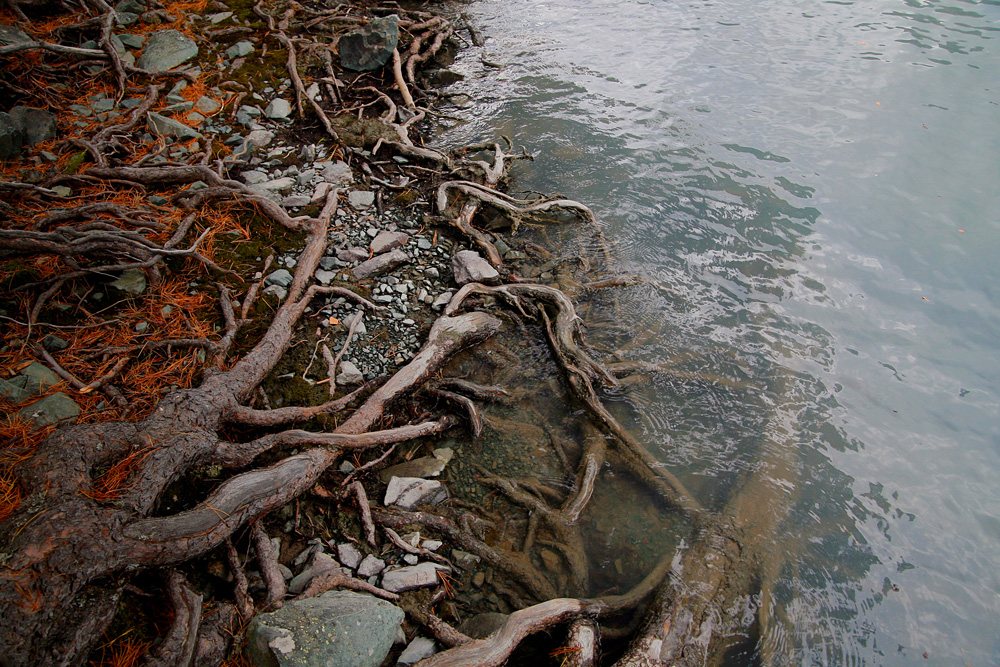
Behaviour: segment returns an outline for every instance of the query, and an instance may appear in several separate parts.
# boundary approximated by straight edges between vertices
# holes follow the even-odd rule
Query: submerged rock
[[[252,620],[247,630],[245,655],[254,667],[378,667],[388,655],[405,613],[393,604],[369,595],[346,591],[331,591],[315,598],[290,602],[278,611],[259,615]]]
[[[370,71],[380,68],[387,63],[398,43],[399,37],[399,17],[394,14],[371,21],[368,25],[340,37],[338,46],[341,66],[354,71]]]

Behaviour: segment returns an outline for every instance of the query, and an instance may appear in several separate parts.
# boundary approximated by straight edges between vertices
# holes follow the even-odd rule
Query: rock
[[[393,477],[408,478],[421,478],[436,477],[442,473],[447,463],[433,456],[422,457],[401,463],[390,467],[379,472],[380,479],[384,482],[389,482]]]
[[[399,607],[370,595],[347,591],[330,591],[318,597],[286,603],[280,610],[255,616],[247,629],[245,653],[251,664],[258,667],[378,667],[387,657],[405,614]]]
[[[377,575],[385,569],[385,562],[373,555],[370,554],[365,556],[365,557],[358,566],[357,571],[358,576],[366,578]]]
[[[314,553],[308,566],[298,575],[294,577],[289,585],[289,590],[292,594],[297,595],[306,589],[311,581],[318,576],[322,574],[333,570],[340,569],[340,564],[331,555],[321,552]]]
[[[552,551],[547,549],[541,549],[540,554],[541,558],[546,569],[551,572],[559,572],[561,569],[561,562],[558,555]]]
[[[414,566],[408,566],[386,571],[382,577],[382,587],[388,591],[397,593],[435,585],[439,582],[437,571],[448,571],[447,567],[429,562],[425,562]]]
[[[349,361],[343,360],[340,364],[340,371],[336,377],[337,383],[343,385],[352,385],[361,384],[364,380],[364,375],[356,365]]]
[[[409,240],[409,235],[403,232],[382,231],[374,238],[370,245],[371,249],[374,254],[380,254],[389,250],[405,245]]]
[[[253,127],[256,123],[256,119],[260,117],[263,113],[259,109],[253,106],[246,105],[242,105],[237,112],[236,117],[237,122],[247,127]]]
[[[210,15],[206,18],[213,24],[217,24],[233,16],[233,12],[229,11],[225,11]]]
[[[361,552],[353,545],[349,543],[342,543],[337,545],[337,552],[338,558],[342,564],[352,569],[356,569],[359,565],[362,559]]]
[[[197,112],[207,116],[216,112],[221,108],[221,104],[215,100],[206,96],[201,96],[195,103],[193,108]]]
[[[279,301],[283,301],[287,295],[287,288],[277,285],[269,285],[263,290],[263,294],[268,295],[272,295],[276,297]]]
[[[316,270],[314,274],[315,279],[322,285],[327,286],[336,278],[336,272],[320,268]]]
[[[388,483],[384,499],[384,506],[395,505],[408,510],[423,504],[437,504],[448,498],[447,488],[440,481],[409,477],[392,477]]]
[[[237,58],[244,57],[252,53],[255,49],[253,43],[247,40],[241,40],[228,48],[225,52],[226,57],[232,60]]]
[[[361,210],[369,208],[374,204],[374,192],[368,191],[355,191],[348,192],[348,202],[351,207],[357,210]]]
[[[198,47],[194,41],[177,30],[169,29],[153,33],[137,62],[137,68],[156,71],[169,70],[198,55]]]
[[[440,294],[433,300],[432,305],[433,310],[441,310],[449,303],[455,293],[449,290]]]
[[[277,98],[272,100],[265,110],[264,115],[268,118],[276,120],[282,120],[288,118],[291,114],[292,108],[289,102],[281,98]]]
[[[315,169],[319,171],[321,176],[326,182],[336,186],[353,182],[353,172],[349,165],[341,161],[333,162],[328,161],[326,162],[317,162],[313,165]]]
[[[373,20],[367,25],[341,37],[338,44],[341,67],[355,71],[370,71],[380,68],[387,63],[398,43],[399,37],[399,17],[394,14]]]
[[[14,383],[0,378],[0,398],[3,398],[12,403],[20,403],[30,398],[33,395],[28,391]]]
[[[20,126],[24,135],[24,141],[27,145],[32,146],[55,137],[57,132],[57,124],[55,115],[45,110],[35,108],[18,106],[11,109],[10,114],[11,119]]]
[[[474,639],[485,639],[501,628],[508,619],[508,615],[497,612],[486,612],[474,616],[468,619],[459,626],[459,631]]]
[[[369,252],[363,248],[359,247],[348,247],[337,251],[337,257],[340,261],[347,262],[353,262],[365,260],[369,257]]]
[[[352,269],[351,272],[356,279],[361,280],[395,268],[410,261],[409,257],[403,252],[397,249],[368,259]]]
[[[29,35],[20,29],[13,26],[5,25],[0,25],[0,46],[12,46],[20,44],[29,43],[34,41]]]
[[[278,269],[270,274],[265,278],[265,282],[269,285],[275,285],[286,288],[291,285],[293,278],[292,274],[286,269]]]
[[[115,280],[110,283],[110,286],[125,292],[136,296],[142,294],[146,288],[146,275],[141,269],[127,269]]]
[[[290,191],[295,185],[294,179],[290,177],[282,177],[251,186],[251,190],[264,196],[274,199],[281,193]]]
[[[472,580],[473,585],[477,587],[477,588],[481,588],[485,582],[485,574],[480,571],[474,574]]]
[[[452,552],[452,560],[456,565],[464,570],[469,570],[474,568],[479,564],[481,560],[479,556],[461,550],[453,549]]]
[[[59,376],[46,366],[36,361],[31,363],[21,371],[19,378],[13,378],[16,383],[31,394],[36,395],[41,393],[60,382]],[[18,379],[23,377],[23,381]]]
[[[0,112],[0,160],[7,160],[17,157],[21,152],[25,137],[22,127],[8,113]]]
[[[140,49],[145,44],[146,36],[142,35],[124,33],[116,36],[117,38],[124,46],[135,49]]]
[[[472,282],[478,282],[488,284],[498,284],[501,279],[496,269],[480,256],[478,252],[470,250],[464,250],[455,254],[452,260],[452,268],[456,283],[462,285]]]
[[[293,195],[285,197],[282,201],[282,206],[286,208],[299,208],[307,206],[311,203],[311,199],[309,196],[301,195]]]
[[[42,339],[42,346],[47,350],[51,352],[55,352],[63,350],[69,347],[69,342],[62,338],[53,334],[49,334]]]
[[[151,111],[147,113],[147,125],[151,132],[165,137],[169,137],[186,140],[196,138],[203,138],[202,134],[178,121]]]
[[[424,637],[415,637],[397,659],[397,665],[411,665],[433,655],[437,652],[436,643],[432,639]]]
[[[274,132],[262,129],[250,131],[246,138],[246,141],[252,143],[254,147],[265,148],[271,144],[275,137]],[[255,107],[253,111],[257,111]]]
[[[62,420],[75,418],[81,411],[79,407],[69,396],[62,392],[57,392],[24,408],[17,413],[19,417],[33,421],[40,426],[54,424]]]

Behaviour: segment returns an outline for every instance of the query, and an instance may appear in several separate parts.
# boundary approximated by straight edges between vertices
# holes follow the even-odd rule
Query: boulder
[[[374,257],[360,264],[352,269],[352,273],[356,279],[361,280],[393,269],[401,265],[410,261],[409,257],[401,250],[397,249]]]
[[[245,655],[254,667],[378,667],[388,655],[405,614],[399,607],[373,596],[349,591],[330,591],[318,597],[290,602],[277,611],[256,616],[247,628]]]
[[[391,592],[399,593],[419,588],[433,586],[438,583],[438,571],[446,571],[450,569],[445,566],[427,562],[416,565],[403,567],[387,571],[382,575],[382,588]]]
[[[80,407],[67,395],[62,392],[57,392],[24,408],[17,413],[20,418],[33,421],[40,426],[54,424],[66,419],[75,418],[81,411]]]
[[[19,106],[11,109],[10,114],[11,119],[21,127],[24,135],[24,141],[27,145],[32,146],[55,137],[57,130],[56,116],[46,110]]]
[[[498,284],[500,280],[499,274],[495,268],[480,256],[478,252],[470,250],[464,250],[455,254],[452,260],[452,268],[456,283],[462,285],[471,282],[477,282],[487,284]]]
[[[23,129],[8,113],[0,112],[0,160],[6,160],[14,158],[20,154],[24,141],[24,133]]]
[[[193,40],[177,30],[170,29],[154,32],[136,63],[138,68],[156,71],[170,70],[198,55],[198,46]]]
[[[448,498],[447,488],[440,481],[411,477],[392,477],[387,486],[384,501],[385,506],[394,505],[407,509],[411,509],[424,504],[437,504]]]
[[[352,71],[371,71],[382,67],[387,63],[398,43],[399,37],[399,17],[394,14],[376,19],[359,29],[351,32],[340,38],[338,46],[341,66]]]

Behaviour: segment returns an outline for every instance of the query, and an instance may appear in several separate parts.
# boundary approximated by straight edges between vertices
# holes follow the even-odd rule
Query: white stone
[[[408,510],[423,504],[437,504],[448,498],[448,491],[442,482],[435,480],[429,480],[411,477],[392,477],[387,487],[384,499],[384,506],[395,505]]]
[[[400,655],[397,661],[397,665],[411,665],[416,663],[435,654],[437,650],[435,641],[429,638],[417,636]]]
[[[320,284],[325,286],[330,284],[334,280],[336,276],[336,272],[322,269],[317,269],[314,275],[316,279]]]
[[[337,545],[338,558],[342,564],[352,569],[357,568],[362,559],[360,551],[353,545],[349,543],[342,543]]]
[[[495,268],[479,255],[479,253],[471,250],[457,252],[452,259],[452,267],[455,280],[457,284],[462,285],[472,282],[491,284],[497,283],[501,277]]]
[[[264,115],[269,118],[277,120],[284,119],[291,115],[292,107],[288,101],[277,97],[276,99],[272,100],[265,110]]]
[[[448,571],[448,567],[427,562],[413,566],[409,566],[387,571],[382,575],[382,587],[391,592],[397,593],[436,585],[438,581],[438,571]]]
[[[336,378],[338,384],[345,385],[353,385],[362,383],[365,380],[363,374],[356,365],[349,361],[343,360],[340,364],[340,372]]]

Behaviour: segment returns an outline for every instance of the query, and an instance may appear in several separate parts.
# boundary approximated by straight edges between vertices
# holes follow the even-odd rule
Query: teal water
[[[782,665],[997,665],[1000,661],[1000,267],[1000,5],[996,0],[719,1],[479,0],[462,8],[488,39],[485,49],[468,49],[454,66],[468,77],[447,91],[475,96],[471,123],[449,130],[444,140],[457,144],[507,134],[536,154],[536,161],[515,169],[515,188],[560,193],[592,205],[616,245],[620,270],[644,276],[651,283],[619,291],[619,319],[628,330],[607,344],[631,340],[630,358],[659,361],[683,356],[688,371],[758,380],[779,368],[796,379],[788,392],[763,391],[759,407],[749,411],[729,392],[668,377],[617,399],[645,444],[710,502],[722,502],[727,483],[755,466],[746,444],[768,423],[761,410],[783,410],[792,416],[801,472],[789,485],[795,508],[773,550],[781,563],[771,604],[780,621],[759,640],[784,646]],[[588,316],[600,321],[600,302]],[[481,56],[503,68],[484,67]]]

